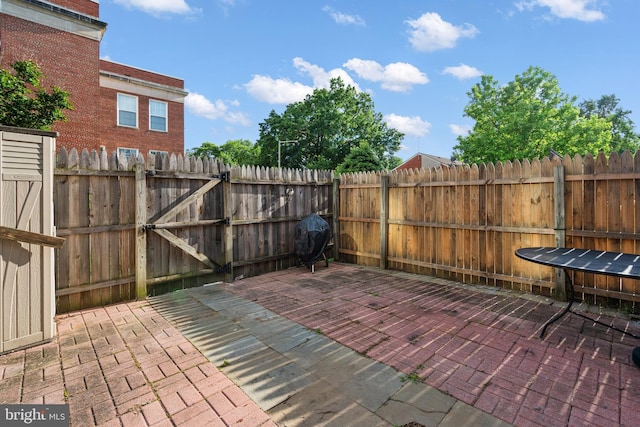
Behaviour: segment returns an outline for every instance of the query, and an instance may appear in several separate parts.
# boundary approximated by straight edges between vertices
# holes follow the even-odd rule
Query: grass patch
[[[424,378],[420,377],[415,371],[408,374],[401,376],[401,382],[404,383],[410,382],[415,383],[422,383],[424,382]]]
[[[418,375],[417,371],[423,369],[424,365],[423,364],[419,364],[414,371],[408,374],[401,376],[401,382],[404,383],[411,382],[416,384],[419,383],[423,383],[425,379]]]

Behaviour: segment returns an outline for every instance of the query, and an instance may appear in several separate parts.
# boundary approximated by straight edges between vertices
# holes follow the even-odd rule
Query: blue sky
[[[258,124],[266,119],[272,109],[281,114],[289,103],[300,101],[315,88],[327,87],[330,79],[337,76],[371,95],[376,111],[382,114],[388,125],[405,133],[402,149],[396,155],[406,160],[418,152],[450,157],[458,135],[467,132],[474,124],[462,111],[468,102],[467,92],[487,73],[504,85],[531,66],[538,66],[556,75],[562,92],[583,99],[597,99],[606,94],[616,94],[622,107],[632,111],[631,119],[640,127],[640,86],[638,79],[640,64],[640,0],[627,0],[359,0],[100,0],[100,18],[109,24],[101,45],[101,58],[181,78],[189,94],[185,104],[185,149],[196,147],[207,141],[220,145],[231,139],[258,140]]]

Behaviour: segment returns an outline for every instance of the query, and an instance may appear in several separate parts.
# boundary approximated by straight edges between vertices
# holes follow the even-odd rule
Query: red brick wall
[[[402,165],[397,168],[398,170],[405,169],[422,169],[421,156],[414,156],[413,158],[409,159],[406,163]]]
[[[48,0],[49,2],[57,5],[61,7],[69,9],[83,14],[98,18],[99,14],[99,3],[89,0]]]
[[[168,132],[149,131],[149,100],[154,98],[124,91],[119,92],[138,97],[138,129],[117,126],[117,90],[106,88],[100,88],[100,142],[110,154],[119,147],[139,149],[144,156],[151,150],[165,151],[169,153],[184,153],[184,104],[176,102],[169,102],[163,99],[156,100],[168,102]],[[100,60],[100,70],[176,88],[184,89],[184,80],[108,61]]]
[[[184,103],[168,102],[168,132],[149,131],[148,97],[138,95],[139,105],[139,130],[116,126],[116,91],[100,87],[100,69],[106,71],[181,89],[185,83],[180,79],[99,59],[99,41],[82,37],[49,27],[2,14],[0,21],[0,67],[8,69],[14,61],[34,60],[46,76],[42,84],[47,88],[56,85],[69,92],[74,109],[65,113],[69,121],[56,123],[52,130],[60,133],[57,143],[57,147],[97,150],[103,145],[110,153],[119,147],[136,148],[145,154],[150,150],[155,150],[179,153],[184,152]],[[88,0],[52,0],[56,5],[98,18],[98,3]]]
[[[0,20],[0,36],[2,43],[0,47],[0,65],[7,70],[12,62],[23,60],[32,60],[37,63],[45,76],[43,83],[46,88],[56,85],[69,92],[74,110],[65,112],[69,122],[57,122],[52,129],[60,133],[57,145],[71,148],[98,147],[98,123],[96,119],[99,109],[99,42],[42,25],[3,14]]]
[[[184,105],[176,102],[168,102],[168,132],[149,131],[149,99],[154,99],[134,93],[120,92],[138,97],[138,129],[117,126],[117,90],[102,87],[100,91],[100,144],[104,146],[108,154],[116,151],[118,147],[139,149],[145,157],[149,150],[165,151],[169,153],[184,153]]]
[[[156,83],[181,89],[184,89],[184,83],[182,79],[177,78],[164,75],[153,72],[140,69],[104,60],[100,60],[100,70],[121,75],[135,78]]]

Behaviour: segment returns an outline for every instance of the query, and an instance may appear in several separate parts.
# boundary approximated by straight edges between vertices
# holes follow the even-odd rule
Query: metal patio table
[[[547,327],[561,318],[569,312],[599,324],[631,336],[638,339],[639,337],[627,331],[612,326],[571,310],[574,297],[574,292],[572,278],[568,271],[576,271],[595,274],[601,274],[625,278],[640,279],[640,255],[626,253],[573,248],[543,247],[518,248],[515,253],[519,258],[544,265],[563,269],[565,273],[568,299],[568,304],[563,310],[555,315],[545,323],[540,334],[540,338],[544,338]],[[640,352],[640,346],[634,350],[634,363],[636,354]]]

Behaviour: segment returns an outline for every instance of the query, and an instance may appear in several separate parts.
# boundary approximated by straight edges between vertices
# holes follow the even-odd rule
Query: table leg
[[[569,312],[590,321],[630,336],[637,339],[640,339],[640,337],[630,332],[618,328],[612,325],[607,324],[596,319],[591,318],[580,313],[570,310],[574,299],[574,287],[570,276],[567,270],[563,269],[566,276],[566,282],[568,297],[568,304],[563,310],[555,315],[543,325],[540,337],[542,340],[548,326],[557,321]]]
[[[565,273],[566,278],[567,282],[564,284],[567,288],[568,292],[568,303],[566,307],[560,312],[555,315],[543,325],[543,328],[540,335],[540,338],[543,339],[545,333],[548,326],[557,321],[569,312],[573,302],[574,297],[574,293],[573,284],[570,276],[567,270],[563,269]]]

